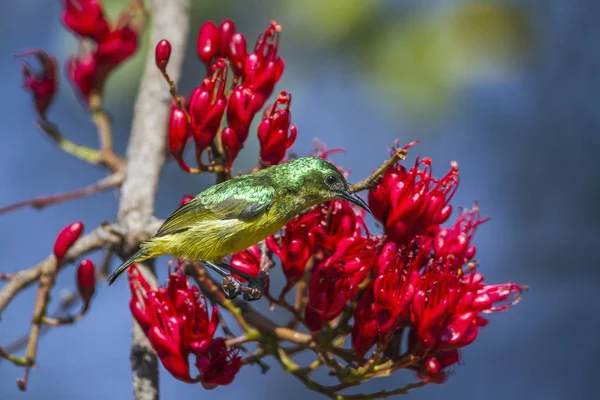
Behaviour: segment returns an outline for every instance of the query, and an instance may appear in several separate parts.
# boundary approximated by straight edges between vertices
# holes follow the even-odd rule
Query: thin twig
[[[97,92],[91,92],[88,103],[92,114],[92,118],[97,127],[101,151],[112,151],[113,147],[112,130],[110,118],[106,112],[102,107],[102,94]]]
[[[94,149],[73,142],[62,135],[56,126],[46,119],[38,118],[38,124],[43,131],[54,141],[61,150],[75,157],[88,163],[96,165],[100,164],[101,158],[102,158],[100,152]]]
[[[69,312],[70,308],[77,304],[80,299],[78,295],[74,292],[70,292],[65,296],[61,296],[61,302],[56,311],[52,313],[50,318],[55,318],[57,319],[64,318],[65,314]],[[28,339],[28,334],[23,334],[23,335],[4,347],[5,351],[13,353],[21,349],[27,345]],[[41,328],[40,335],[41,336],[50,331],[51,327],[47,325]]]
[[[6,281],[12,279],[14,276],[14,274],[12,273],[0,272],[0,281]]]
[[[297,344],[307,346],[312,342],[312,336],[304,333],[300,332],[278,325],[271,320],[255,310],[253,307],[246,302],[238,299],[229,300],[239,311],[246,324],[255,328],[263,335],[265,335],[272,339],[279,341],[287,341]],[[187,270],[205,295],[213,304],[217,304],[223,306],[222,302],[224,297],[221,290],[214,290],[213,286],[218,289],[218,283],[211,277],[207,275],[205,279],[199,279],[198,275],[194,274],[195,268],[191,272],[189,268]]]
[[[102,179],[91,185],[80,188],[69,192],[58,194],[40,197],[33,199],[25,200],[0,208],[0,215],[17,210],[21,208],[30,207],[41,209],[48,206],[67,201],[92,195],[111,188],[119,186],[122,182],[124,177],[123,171],[119,171]]]
[[[365,190],[370,189],[376,184],[378,180],[383,174],[386,170],[399,161],[405,159],[407,154],[407,149],[398,149],[395,153],[368,177],[361,181],[357,183],[350,186],[350,191],[357,192]]]
[[[20,379],[16,382],[20,390],[25,391],[27,386],[30,368],[34,366],[37,358],[37,349],[39,341],[41,327],[45,316],[48,303],[50,299],[50,292],[54,286],[57,272],[58,272],[59,264],[55,258],[54,261],[41,275],[39,281],[39,285],[34,308],[28,342],[26,350],[25,358],[27,362],[23,378]]]
[[[0,357],[6,359],[11,362],[17,366],[26,366],[27,364],[27,360],[23,357],[18,357],[11,354],[6,350],[1,347],[0,348]]]

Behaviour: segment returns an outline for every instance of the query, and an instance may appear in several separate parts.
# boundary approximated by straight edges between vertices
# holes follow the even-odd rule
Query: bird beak
[[[355,193],[354,193],[349,190],[342,192],[341,197],[346,200],[362,208],[368,212],[368,213],[372,214],[372,213],[366,202],[360,197]]]

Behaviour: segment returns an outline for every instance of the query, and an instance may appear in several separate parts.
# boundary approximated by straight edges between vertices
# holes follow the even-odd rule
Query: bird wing
[[[243,185],[242,190],[232,190],[234,185],[216,186],[200,194],[180,207],[165,221],[155,236],[163,236],[187,230],[193,226],[209,219],[218,219],[222,220],[237,219],[245,221],[255,218],[270,209],[274,199],[274,191],[270,186],[260,185]]]

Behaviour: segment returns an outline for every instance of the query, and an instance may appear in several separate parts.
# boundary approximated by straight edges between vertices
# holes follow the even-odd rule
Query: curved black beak
[[[372,214],[372,213],[366,202],[360,197],[355,193],[351,192],[349,189],[341,193],[342,198],[349,201],[354,204],[362,208],[368,212],[368,213]]]

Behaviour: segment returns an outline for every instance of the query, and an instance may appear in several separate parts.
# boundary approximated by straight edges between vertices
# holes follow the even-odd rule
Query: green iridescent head
[[[284,165],[289,178],[294,181],[293,184],[298,186],[299,191],[308,197],[312,197],[320,201],[326,201],[338,199],[342,199],[347,200],[353,203],[369,212],[371,212],[364,200],[350,190],[349,185],[342,173],[331,163],[321,158],[315,157],[302,157]]]

